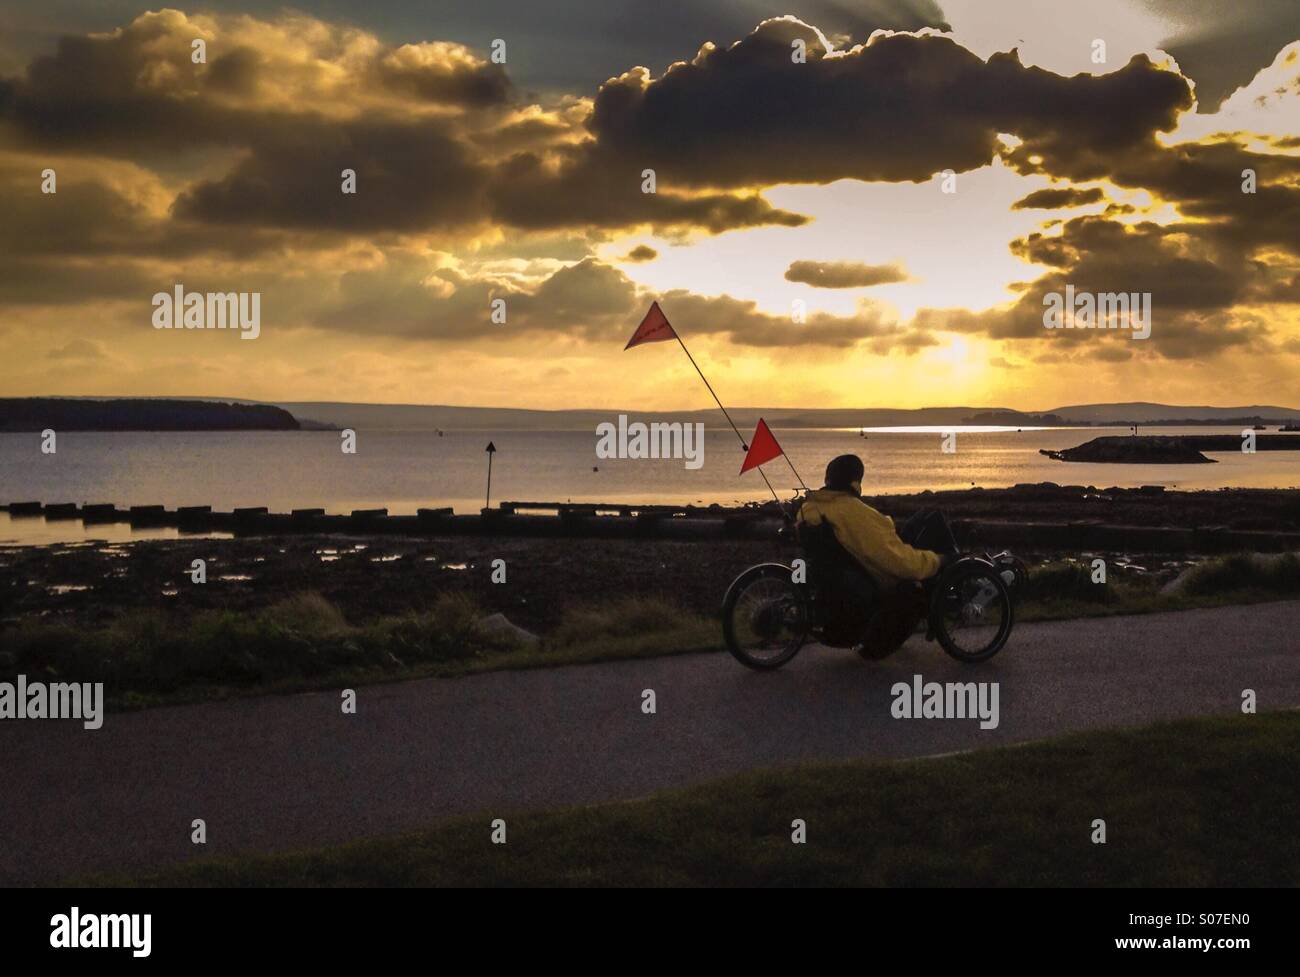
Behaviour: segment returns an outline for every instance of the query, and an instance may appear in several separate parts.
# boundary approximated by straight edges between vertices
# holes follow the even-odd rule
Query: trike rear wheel
[[[797,654],[807,638],[810,626],[809,606],[803,589],[793,582],[791,568],[775,564],[765,564],[750,569],[735,580],[726,594],[722,610],[724,638],[729,652],[741,663],[755,670],[771,670],[783,666]]]

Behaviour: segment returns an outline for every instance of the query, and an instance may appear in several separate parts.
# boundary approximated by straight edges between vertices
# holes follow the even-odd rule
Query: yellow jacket
[[[797,523],[817,527],[828,521],[838,543],[861,564],[879,585],[888,586],[902,580],[924,580],[936,574],[941,566],[941,556],[931,551],[915,548],[899,539],[892,519],[875,510],[850,492],[821,489],[809,492],[799,511]]]

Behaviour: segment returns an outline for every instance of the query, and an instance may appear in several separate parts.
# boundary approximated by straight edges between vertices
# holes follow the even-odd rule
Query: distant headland
[[[300,430],[303,426],[292,414],[282,408],[266,405],[174,399],[124,399],[0,398],[0,432],[62,431],[221,431]]]
[[[605,408],[538,409],[518,407],[316,401],[257,401],[236,397],[207,395],[190,397],[45,397],[0,401],[0,430],[60,429],[60,425],[33,421],[32,409],[13,405],[39,405],[40,416],[55,416],[54,410],[75,410],[80,430],[199,430],[292,429],[283,415],[296,420],[300,430],[500,431],[504,430],[589,431],[621,413],[636,419],[705,424],[707,428],[728,428],[729,423],[715,407],[689,410],[639,409],[626,404]],[[730,406],[731,419],[742,429],[752,430],[760,417],[774,430],[834,428],[856,431],[865,427],[933,427],[989,425],[1013,428],[1175,426],[1277,427],[1300,424],[1300,408],[1267,405],[1197,406],[1133,402],[1074,405],[1027,411],[995,406],[870,407],[828,408]],[[165,423],[170,418],[186,418],[186,409],[201,404],[217,409],[230,423]],[[106,422],[121,404],[146,413],[148,421],[123,424]],[[279,411],[270,423],[250,423],[241,409]],[[6,426],[7,418],[21,418],[22,427]]]

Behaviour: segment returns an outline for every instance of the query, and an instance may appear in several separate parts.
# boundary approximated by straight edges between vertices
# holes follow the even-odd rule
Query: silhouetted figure
[[[836,540],[879,585],[891,587],[904,580],[923,580],[934,576],[942,566],[942,556],[956,556],[957,550],[955,540],[943,514],[937,510],[922,510],[912,515],[897,530],[893,520],[866,504],[861,497],[861,484],[865,469],[863,462],[855,455],[841,455],[831,461],[826,470],[826,483],[822,489],[810,491],[799,512],[798,522],[814,527],[826,522],[831,526]]]
[[[836,544],[850,559],[838,561],[833,588],[849,608],[874,608],[858,648],[865,657],[882,658],[900,646],[925,613],[929,595],[919,582],[931,579],[958,556],[957,544],[944,515],[939,510],[921,510],[911,515],[897,530],[892,519],[871,507],[860,498],[864,464],[856,455],[841,455],[827,466],[824,488],[809,492],[798,513],[801,538],[805,532],[821,532],[829,524]]]

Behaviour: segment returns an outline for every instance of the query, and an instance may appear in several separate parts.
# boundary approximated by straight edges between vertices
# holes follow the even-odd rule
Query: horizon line
[[[271,400],[243,397],[166,394],[101,394],[32,394],[22,396],[0,397],[0,401],[40,399],[91,400],[188,400],[227,403],[243,403],[276,406],[280,404],[315,405],[337,405],[398,408],[443,408],[477,410],[507,410],[537,413],[594,412],[615,412],[648,414],[722,412],[718,407],[633,409],[608,407],[579,407],[545,408],[502,405],[431,403],[304,399]],[[1037,409],[955,404],[918,407],[874,406],[806,407],[794,406],[735,406],[727,408],[732,411],[787,411],[810,412],[851,411],[883,411],[914,412],[932,410],[962,410],[1044,415],[1070,410],[1138,405],[1183,410],[1284,410],[1300,413],[1300,408],[1271,404],[1242,405],[1188,404],[1169,404],[1156,401],[1124,401],[1061,405],[1054,408]]]

